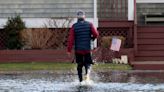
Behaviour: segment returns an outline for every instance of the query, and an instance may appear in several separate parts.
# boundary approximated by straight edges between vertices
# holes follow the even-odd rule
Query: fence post
[[[137,13],[136,8],[136,0],[134,0],[134,46],[135,54],[137,54],[137,16],[136,11]]]

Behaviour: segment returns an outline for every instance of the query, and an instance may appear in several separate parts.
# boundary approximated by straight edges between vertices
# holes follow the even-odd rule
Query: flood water
[[[72,72],[57,73],[55,72],[39,72],[29,73],[9,74],[11,73],[5,74],[0,74],[0,92],[164,92],[164,72],[158,71],[96,71],[98,72],[93,71],[91,74],[91,78],[92,80],[88,82],[81,85],[79,84],[78,79],[75,71]]]

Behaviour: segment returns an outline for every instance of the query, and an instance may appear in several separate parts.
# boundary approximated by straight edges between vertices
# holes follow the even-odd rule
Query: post
[[[97,0],[94,0],[94,25],[96,22],[96,27],[98,27],[98,23],[97,12]],[[93,41],[93,45],[96,49],[97,45],[97,39],[95,39],[94,43]]]
[[[134,10],[135,12],[134,7],[134,0],[127,0],[128,2],[128,21],[130,21],[134,20]],[[126,9],[125,8],[125,10],[126,10]]]
[[[137,54],[138,47],[137,46],[137,16],[136,12],[137,14],[136,7],[136,0],[134,0],[134,46],[135,54]]]
[[[94,20],[97,19],[97,0],[94,0]]]

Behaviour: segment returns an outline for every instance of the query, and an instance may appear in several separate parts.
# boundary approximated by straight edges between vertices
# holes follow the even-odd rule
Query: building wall
[[[164,4],[164,0],[136,0],[137,6],[137,16],[138,24],[141,25],[148,24],[146,23],[145,22],[145,15],[150,14],[162,14],[163,16],[164,10],[164,6],[163,8]],[[162,22],[158,23],[152,23],[150,24],[157,25],[163,25],[164,23],[160,23]]]
[[[92,18],[93,16],[93,0],[13,0],[0,0],[0,17],[2,18],[6,18],[12,16],[16,15],[14,14],[16,13],[20,14],[22,17],[27,18],[41,18],[58,17],[76,17],[75,15],[77,11],[77,10],[81,9],[85,11],[88,18]]]
[[[164,0],[136,0],[137,3],[164,3]]]
[[[25,21],[27,26],[30,27],[39,27],[43,26],[47,19],[47,18],[66,17],[76,17],[76,12],[79,10],[83,10],[86,12],[86,16],[90,22],[97,22],[92,18],[95,18],[94,10],[95,8],[94,4],[95,0],[0,0],[0,22],[1,28],[5,23],[7,18],[13,16],[15,16],[16,13],[21,15],[21,16],[24,20]],[[96,23],[95,23],[95,25],[99,25]]]
[[[107,18],[117,20],[124,20],[133,21],[134,13],[134,0],[13,0],[0,0],[0,27],[1,29],[6,22],[8,17],[14,16],[16,12],[17,13],[20,14],[23,19],[26,23],[26,26],[30,28],[38,28],[43,27],[44,24],[47,23],[48,18],[57,17],[76,17],[76,11],[80,9],[85,11],[86,13],[87,20],[91,22],[97,27],[98,27],[98,21],[97,14],[100,19],[105,18]],[[74,21],[69,25],[71,26],[75,21],[76,23],[76,19],[74,19]]]
[[[128,16],[128,0],[98,0],[98,18],[102,19],[115,20],[127,20]]]
[[[16,15],[14,14],[16,13],[21,14],[21,15],[24,19],[24,21],[28,22],[27,25],[29,27],[39,27],[44,24],[41,22],[45,22],[46,18],[55,17],[76,17],[76,11],[80,9],[84,10],[89,21],[93,22],[96,26],[98,26],[97,19],[97,12],[99,18],[109,18],[113,19],[116,18],[116,20],[120,20],[121,19],[126,20],[126,19],[130,20],[130,21],[134,19],[134,0],[13,0],[0,0],[0,19],[2,23],[0,23],[0,25],[1,25],[5,24],[7,16],[8,17]],[[150,1],[152,0],[137,0],[137,2]],[[105,11],[104,13],[99,11]],[[155,0],[158,1],[160,0]],[[98,13],[97,11],[98,8]],[[35,22],[37,23],[32,23]]]
[[[164,11],[164,2],[162,3],[137,3],[137,16],[138,24],[141,25],[145,24],[145,15],[150,14],[158,14],[163,15]],[[161,23],[154,23],[155,26],[156,24],[159,25],[163,25],[164,23],[163,23],[159,22]],[[152,22],[151,24],[153,24]]]
[[[103,19],[105,19],[117,21],[124,20],[133,21],[134,19],[134,0],[100,0],[96,1],[98,2],[98,18]]]

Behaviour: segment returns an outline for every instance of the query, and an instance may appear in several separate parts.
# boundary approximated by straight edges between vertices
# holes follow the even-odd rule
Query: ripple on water
[[[66,82],[52,81],[36,79],[26,80],[15,79],[11,79],[5,80],[1,79],[0,82],[0,92],[72,92],[76,91],[83,92],[121,92],[154,92],[158,91],[159,92],[163,92],[164,90],[164,84],[145,84],[127,83],[107,83],[97,82],[83,83],[81,86],[78,81],[79,80],[77,80],[73,82]]]

